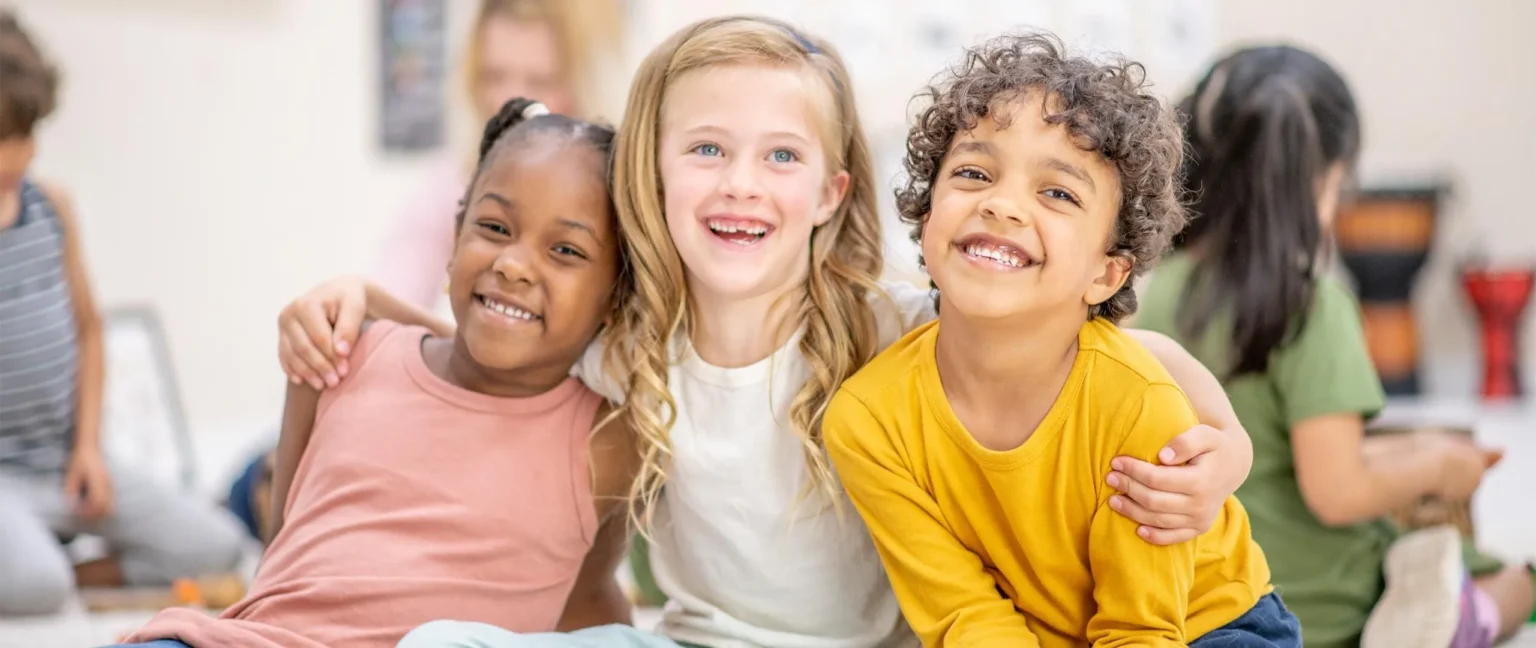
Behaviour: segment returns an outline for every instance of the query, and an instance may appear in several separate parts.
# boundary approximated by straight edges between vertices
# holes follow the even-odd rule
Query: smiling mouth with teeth
[[[1034,261],[1019,251],[982,242],[973,242],[964,245],[958,246],[963,253],[975,259],[984,259],[1009,268],[1024,268],[1035,265]]]
[[[706,220],[706,225],[713,234],[722,239],[744,246],[750,245],[764,238],[770,232],[770,227],[763,223],[755,221],[746,221],[733,219],[713,218]]]
[[[542,320],[541,316],[516,307],[498,302],[483,295],[476,294],[475,298],[481,305],[490,310],[511,319],[532,322],[537,322]]]

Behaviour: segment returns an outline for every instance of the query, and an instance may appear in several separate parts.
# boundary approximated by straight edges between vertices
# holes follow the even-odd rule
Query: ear
[[[1130,277],[1134,262],[1133,258],[1122,252],[1111,252],[1106,254],[1103,260],[1102,271],[1099,276],[1095,278],[1085,294],[1085,302],[1090,306],[1101,304],[1117,293],[1124,285]]]
[[[829,222],[845,198],[851,181],[851,175],[846,171],[840,171],[828,179],[824,187],[822,199],[815,217],[814,225],[818,227],[824,225]]]

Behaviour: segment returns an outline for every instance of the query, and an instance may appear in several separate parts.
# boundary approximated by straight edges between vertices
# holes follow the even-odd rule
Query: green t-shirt
[[[1305,646],[1316,648],[1357,645],[1363,626],[1384,588],[1382,570],[1387,550],[1398,531],[1387,519],[1335,528],[1323,524],[1308,510],[1297,483],[1289,429],[1298,422],[1321,415],[1352,413],[1373,416],[1384,406],[1384,393],[1368,353],[1356,301],[1335,277],[1321,278],[1303,326],[1290,343],[1272,353],[1267,373],[1243,375],[1226,383],[1227,394],[1252,441],[1255,456],[1250,476],[1236,494],[1250,515],[1254,536],[1267,557],[1278,592],[1301,621]],[[1232,319],[1217,317],[1198,340],[1181,334],[1175,319],[1195,265],[1187,255],[1175,254],[1160,264],[1143,296],[1134,325],[1174,337],[1219,377],[1231,366]]]

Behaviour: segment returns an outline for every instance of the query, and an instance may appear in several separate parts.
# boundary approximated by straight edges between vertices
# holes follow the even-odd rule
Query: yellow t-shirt
[[[1110,460],[1121,455],[1152,461],[1169,440],[1198,423],[1191,405],[1152,354],[1113,324],[1095,318],[1080,329],[1078,353],[1062,391],[1037,430],[1019,448],[998,452],[980,446],[958,421],[945,396],[934,357],[938,323],[923,325],[890,347],[841,387],[824,417],[827,448],[844,485],[871,532],[907,620],[927,646],[1166,646],[1183,645],[1238,618],[1271,590],[1265,557],[1251,538],[1247,514],[1235,498],[1229,498],[1213,528],[1194,541],[1164,548],[1139,539],[1136,523],[1108,507]]]

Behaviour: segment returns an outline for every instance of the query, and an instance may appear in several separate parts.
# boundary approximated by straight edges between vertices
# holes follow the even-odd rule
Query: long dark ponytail
[[[1194,218],[1175,244],[1194,250],[1197,266],[1183,296],[1179,327],[1186,336],[1198,337],[1218,315],[1233,317],[1232,363],[1227,376],[1266,371],[1271,353],[1290,340],[1313,301],[1324,233],[1318,212],[1318,190],[1330,167],[1340,162],[1352,167],[1360,146],[1360,128],[1355,103],[1344,79],[1324,60],[1288,45],[1244,49],[1218,62],[1179,107],[1186,121],[1188,152],[1184,179],[1194,199]]]

